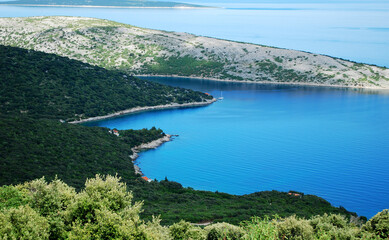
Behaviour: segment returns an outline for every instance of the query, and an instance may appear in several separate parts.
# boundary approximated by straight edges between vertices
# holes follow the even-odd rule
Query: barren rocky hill
[[[183,33],[161,31],[141,28],[106,20],[76,17],[32,17],[28,18],[0,18],[0,44],[53,53],[110,69],[120,69],[135,75],[171,75],[218,79],[223,80],[246,81],[269,83],[282,83],[345,86],[352,87],[381,88],[389,88],[389,69],[381,67],[353,62],[327,56],[305,52],[223,40]]]

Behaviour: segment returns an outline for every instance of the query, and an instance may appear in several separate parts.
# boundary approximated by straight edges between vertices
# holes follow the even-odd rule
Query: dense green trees
[[[135,78],[119,71],[109,70],[66,58],[35,51],[3,46],[0,45],[0,113],[7,114],[21,113],[36,118],[45,118],[70,120],[105,115],[115,112],[139,106],[153,106],[174,103],[201,102],[212,97],[199,92],[175,87],[171,87]]]
[[[43,178],[27,182],[14,186],[6,186],[0,187],[0,239],[154,239],[191,240],[244,239],[361,239],[386,239],[389,228],[387,210],[379,213],[364,225],[358,222],[352,223],[342,216],[333,214],[321,216],[316,216],[310,219],[301,219],[294,216],[282,219],[277,217],[273,220],[257,218],[241,223],[239,227],[225,223],[212,224],[202,228],[185,221],[177,222],[169,227],[161,225],[157,216],[150,221],[144,221],[139,215],[142,210],[142,202],[133,202],[133,195],[127,191],[126,184],[120,181],[118,177],[96,175],[96,177],[87,180],[83,189],[79,192],[58,179],[48,182]],[[15,196],[18,196],[19,201],[15,201]]]
[[[37,120],[21,115],[0,115],[0,185],[18,184],[44,176],[48,180],[53,180],[57,176],[71,186],[80,189],[87,178],[91,178],[96,174],[108,174],[121,176],[137,201],[144,201],[144,211],[140,214],[144,219],[151,220],[153,215],[161,215],[163,224],[171,224],[184,219],[188,221],[197,222],[205,220],[222,221],[236,224],[255,215],[260,216],[278,214],[284,217],[294,214],[303,217],[326,213],[338,213],[350,215],[345,209],[334,207],[323,199],[310,195],[305,195],[301,198],[292,197],[285,193],[275,191],[255,193],[241,196],[203,191],[197,191],[190,188],[183,188],[181,184],[167,180],[146,182],[135,175],[133,165],[129,157],[132,153],[131,148],[137,145],[157,139],[165,135],[161,130],[156,128],[136,130],[119,130],[120,136],[118,137],[110,133],[108,128],[92,127],[63,123],[56,120]],[[14,201],[6,203],[16,207],[18,202],[23,201],[23,197],[11,191],[1,193],[13,196]]]
[[[92,177],[97,173],[114,175],[118,174],[127,180],[135,178],[133,165],[129,157],[132,153],[131,148],[137,145],[157,139],[165,135],[162,130],[153,128],[149,129],[120,131],[122,136],[118,137],[109,133],[109,129],[97,127],[87,127],[78,125],[62,123],[54,120],[37,120],[22,116],[0,115],[0,185],[9,184],[15,184],[45,176],[50,180],[57,176],[72,186],[78,188],[82,187],[86,179]]]

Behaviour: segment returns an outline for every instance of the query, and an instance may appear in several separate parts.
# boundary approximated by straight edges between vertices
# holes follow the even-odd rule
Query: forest
[[[69,121],[104,115],[136,107],[162,105],[172,103],[202,102],[213,97],[200,92],[176,87],[172,87],[136,78],[120,71],[110,70],[55,55],[36,51],[4,46],[0,46],[0,113],[7,114],[21,113],[35,118],[58,119]]]

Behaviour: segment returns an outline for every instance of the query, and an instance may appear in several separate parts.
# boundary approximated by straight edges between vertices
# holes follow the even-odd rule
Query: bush
[[[29,206],[21,206],[19,207],[6,210],[0,213],[0,238],[3,239],[49,239],[49,225],[46,219],[41,216]]]
[[[389,210],[387,209],[386,209],[378,213],[373,217],[363,226],[363,230],[373,233],[380,237],[384,239],[389,238]]]
[[[151,240],[168,240],[172,239],[169,232],[169,228],[167,227],[161,226],[160,223],[161,219],[158,217],[154,217],[154,215],[152,221],[148,222],[145,227],[146,239]]]
[[[254,217],[250,220],[252,221],[247,221],[242,223],[242,228],[245,230],[246,234],[245,238],[247,239],[264,240],[275,240],[277,239],[277,235],[276,222],[278,218],[278,216],[277,216],[272,220],[270,220],[270,218],[266,216],[264,219],[262,219],[258,217]]]
[[[302,240],[306,240],[313,239],[313,229],[312,227],[307,220],[303,219],[298,219],[294,216],[292,216],[287,218],[283,221],[277,223],[278,238],[283,239],[289,239]]]
[[[0,187],[0,210],[4,208],[8,209],[9,208],[15,208],[19,206],[24,205],[28,202],[28,197],[16,188],[17,187],[11,186],[2,186],[4,187]]]
[[[217,223],[209,226],[205,227],[205,231],[207,232],[207,239],[210,240],[227,239],[231,240],[235,240],[242,239],[244,235],[244,231],[240,227],[236,226],[226,223]]]
[[[169,228],[170,232],[170,234],[174,240],[204,240],[206,239],[206,235],[205,231],[198,227],[196,227],[185,221],[181,220],[180,222],[174,224]]]

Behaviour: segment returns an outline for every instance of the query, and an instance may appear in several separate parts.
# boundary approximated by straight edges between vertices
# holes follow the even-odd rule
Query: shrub
[[[278,238],[283,239],[289,239],[302,240],[306,240],[313,239],[313,229],[312,227],[307,220],[303,219],[298,219],[294,216],[292,216],[287,218],[283,221],[277,223]]]
[[[206,235],[205,231],[198,227],[196,227],[185,221],[181,220],[181,221],[170,226],[169,231],[170,229],[170,234],[174,240],[201,240],[206,239]]]
[[[168,240],[172,239],[169,233],[169,228],[167,227],[161,226],[160,223],[161,219],[158,217],[154,217],[153,215],[153,220],[147,223],[146,223],[145,227],[146,239],[153,240]]]
[[[21,206],[17,208],[13,208],[0,212],[0,238],[3,239],[49,239],[49,225],[46,219],[41,216],[29,206]]]
[[[389,210],[387,209],[386,209],[378,213],[373,217],[363,226],[363,230],[373,233],[382,238],[389,238]]]
[[[267,216],[263,219],[262,219],[258,217],[254,217],[250,220],[252,221],[247,221],[242,223],[242,228],[245,230],[246,234],[245,238],[251,240],[275,240],[277,239],[277,235],[276,222],[278,218],[279,217],[275,216],[274,220],[269,220],[271,219]]]
[[[4,187],[0,187],[0,210],[4,208],[8,209],[9,208],[15,208],[19,206],[27,204],[29,198],[15,187],[13,186],[2,186]]]
[[[242,239],[244,235],[244,231],[240,227],[236,226],[226,223],[217,223],[209,226],[205,227],[205,231],[207,232],[207,239],[210,240],[227,239],[231,240],[235,240]]]

